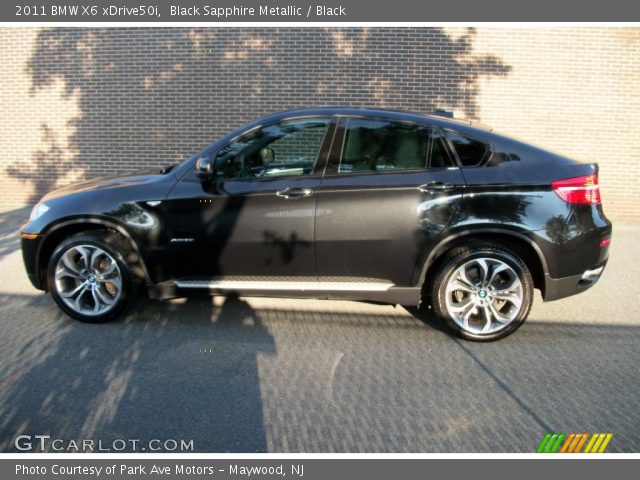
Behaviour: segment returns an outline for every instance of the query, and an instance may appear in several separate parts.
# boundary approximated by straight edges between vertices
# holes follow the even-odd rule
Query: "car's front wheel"
[[[50,258],[48,268],[48,287],[55,301],[64,312],[79,320],[92,323],[100,323],[112,319],[125,308],[131,295],[132,285],[132,277],[124,258],[127,247],[126,242],[117,233],[104,231],[95,231],[77,234],[68,238],[57,247]]]
[[[460,337],[476,341],[488,341],[500,339],[514,332],[527,318],[532,304],[533,296],[533,280],[527,267],[521,259],[506,249],[498,246],[474,244],[458,249],[441,263],[431,284],[431,298],[435,313],[452,330]]]

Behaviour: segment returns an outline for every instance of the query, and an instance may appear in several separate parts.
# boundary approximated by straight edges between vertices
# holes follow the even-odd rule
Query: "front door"
[[[284,121],[252,130],[215,152],[210,152],[214,173],[211,180],[202,181],[189,174],[179,182],[168,198],[169,244],[174,253],[177,278],[196,276],[219,277],[241,276],[264,277],[316,277],[314,242],[314,218],[317,198],[316,191],[321,182],[318,160],[331,120],[327,118],[307,118]]]

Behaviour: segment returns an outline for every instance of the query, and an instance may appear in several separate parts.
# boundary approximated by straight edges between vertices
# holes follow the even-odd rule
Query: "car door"
[[[173,252],[177,278],[196,276],[219,277],[240,276],[263,277],[316,277],[314,244],[314,219],[316,204],[315,190],[319,187],[328,149],[324,148],[332,122],[329,117],[288,120],[254,129],[242,135],[216,151],[209,153],[214,170],[212,178],[204,181],[191,174],[182,179],[170,194],[168,218],[169,245]]]
[[[319,277],[344,277],[391,282],[398,286],[411,286],[414,270],[424,256],[427,243],[442,231],[455,211],[461,198],[464,180],[461,170],[450,157],[442,134],[437,128],[426,125],[385,118],[354,117],[341,119],[324,177],[318,190],[318,202],[316,212],[316,251]]]

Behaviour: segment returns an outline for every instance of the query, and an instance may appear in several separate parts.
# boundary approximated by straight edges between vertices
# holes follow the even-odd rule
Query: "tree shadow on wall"
[[[13,177],[25,182],[31,182],[33,186],[33,195],[24,203],[36,203],[41,196],[55,188],[59,180],[77,167],[82,162],[78,159],[65,157],[64,149],[57,139],[54,131],[46,123],[40,126],[41,132],[41,147],[33,153],[31,159],[18,161],[8,166],[6,170],[9,176]]]
[[[87,178],[180,161],[229,130],[266,113],[305,106],[372,106],[426,112],[442,107],[456,109],[472,119],[478,117],[477,95],[479,78],[506,75],[511,69],[494,56],[474,54],[475,29],[467,29],[462,36],[453,38],[440,28],[159,28],[93,29],[58,28],[40,30],[34,51],[27,66],[34,93],[62,79],[66,96],[78,95],[80,112],[70,126],[73,132],[66,147],[73,155],[71,161],[65,161],[62,170],[76,169]],[[63,172],[60,167],[61,151],[45,155],[36,154],[30,163],[11,166],[8,171],[12,177],[35,184],[31,203],[58,184]],[[48,125],[42,125],[46,136]]]

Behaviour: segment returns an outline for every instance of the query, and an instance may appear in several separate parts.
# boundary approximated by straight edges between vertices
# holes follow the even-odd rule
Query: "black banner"
[[[623,460],[602,459],[597,461],[570,459],[538,461],[534,459],[416,459],[401,460],[381,459],[306,459],[302,458],[253,460],[237,459],[156,459],[117,459],[99,460],[78,458],[77,460],[62,459],[24,460],[5,459],[0,462],[0,477],[7,480],[20,479],[49,479],[62,478],[69,479],[127,480],[151,478],[227,480],[241,478],[257,478],[264,480],[287,478],[310,480],[347,479],[387,480],[391,478],[401,478],[405,480],[457,478],[486,478],[499,479],[513,478],[538,480],[542,478],[579,478],[583,480],[603,478],[615,472],[617,477],[623,478],[638,468],[638,460],[627,459]]]
[[[328,0],[324,1],[248,0],[153,0],[149,1],[131,0],[127,1],[91,0],[18,0],[0,3],[0,21],[5,22],[206,22],[214,23],[223,22],[441,22],[531,21],[542,22],[631,22],[638,19],[638,3],[625,0],[612,0],[605,3],[592,0],[578,2],[545,0],[533,2],[514,2],[510,0],[455,0],[444,2],[417,2],[413,0],[399,0],[392,2],[377,0]]]

